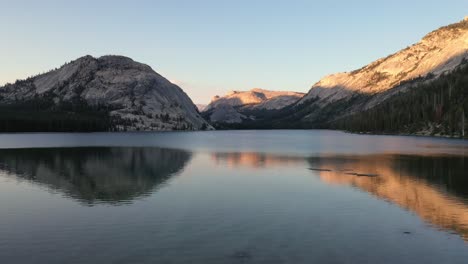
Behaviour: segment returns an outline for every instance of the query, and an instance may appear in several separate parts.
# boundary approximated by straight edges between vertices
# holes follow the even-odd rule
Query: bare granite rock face
[[[147,65],[136,62],[129,58],[121,56],[105,56],[98,58],[90,56],[84,56],[50,72],[0,87],[0,103],[5,104],[45,97],[50,98],[57,103],[82,101],[91,106],[103,105],[110,109],[109,115],[120,120],[126,124],[119,126],[117,130],[138,130],[145,131],[168,130],[189,130],[212,129],[210,125],[202,118],[191,100],[183,90],[154,71]]]
[[[278,110],[292,104],[297,102],[305,94],[303,93],[286,91],[272,91],[256,88],[246,91],[232,91],[223,97],[217,96],[213,97],[211,102],[203,111],[204,115],[212,122],[235,123],[241,123],[243,120],[248,119],[254,120],[256,115],[247,115],[246,112],[253,113],[258,110]]]
[[[380,59],[360,69],[351,72],[339,73],[327,76],[312,86],[308,94],[299,101],[297,105],[306,104],[310,102],[321,108],[339,100],[347,100],[356,94],[371,95],[378,95],[365,105],[364,109],[370,108],[382,102],[394,93],[407,90],[410,86],[409,82],[418,79],[433,79],[456,68],[463,61],[468,59],[468,21],[465,17],[463,21],[443,27],[428,34],[419,42],[385,58]]]

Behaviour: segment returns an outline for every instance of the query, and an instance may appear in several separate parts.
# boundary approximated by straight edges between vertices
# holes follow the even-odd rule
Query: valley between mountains
[[[459,22],[434,30],[417,43],[354,71],[329,75],[315,83],[307,93],[273,91],[257,88],[246,91],[233,91],[223,96],[215,96],[208,105],[195,105],[182,88],[172,83],[148,66],[123,56],[81,57],[54,70],[0,87],[0,132],[93,131],[158,131],[232,129],[336,129],[364,133],[379,133],[466,137],[466,114],[468,110],[468,18]]]

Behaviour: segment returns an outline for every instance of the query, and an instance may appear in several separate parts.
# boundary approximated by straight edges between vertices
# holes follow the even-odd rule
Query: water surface
[[[468,172],[468,145],[467,141],[416,137],[354,135],[331,131],[237,131],[157,133],[27,134],[0,134],[0,262],[5,263],[465,263],[468,258]]]

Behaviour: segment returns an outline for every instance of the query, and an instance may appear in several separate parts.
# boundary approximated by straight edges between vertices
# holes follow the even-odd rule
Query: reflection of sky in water
[[[193,151],[236,152],[262,152],[271,153],[320,155],[327,154],[362,154],[385,153],[410,154],[453,154],[464,155],[468,153],[468,141],[462,140],[410,136],[406,137],[392,136],[381,136],[349,134],[337,131],[291,130],[282,130],[278,131],[223,131],[201,132],[174,132],[136,133],[82,133],[66,134],[62,133],[40,134],[0,134],[0,148],[39,147],[93,146],[153,146],[170,148],[185,149]]]
[[[146,140],[185,147],[193,150],[128,147],[16,149],[0,150],[0,238],[0,259],[13,263],[30,263],[35,261],[50,263],[154,262],[240,263],[236,256],[250,256],[252,262],[268,263],[285,262],[290,263],[333,262],[366,262],[381,263],[383,259],[391,263],[464,263],[468,257],[466,242],[468,230],[468,179],[465,174],[468,157],[461,155],[443,155],[448,150],[463,150],[464,142],[412,137],[407,138],[356,136],[359,140],[344,142],[333,138],[334,132],[321,131],[318,135],[310,135],[310,131],[297,131],[298,142],[288,141],[279,152],[271,151],[280,147],[272,141],[281,139],[288,132],[267,133],[265,138],[248,131],[240,146],[229,143],[218,145],[215,139],[207,140],[214,134],[180,133],[182,140],[166,141],[178,134],[153,133],[135,134],[137,139],[125,134],[131,144]],[[368,155],[350,155],[353,151],[364,154],[369,149],[385,151],[400,146],[423,155],[408,155],[375,153]],[[78,137],[93,138],[97,143],[103,136],[79,133]],[[356,176],[348,173],[378,174],[374,177]],[[63,144],[47,138],[41,144]],[[318,146],[320,155],[313,155],[317,150],[308,150],[311,145]],[[259,151],[234,151],[258,147]],[[304,137],[319,141],[302,143]],[[236,132],[220,132],[235,138]],[[330,155],[338,150],[345,154]],[[15,138],[23,135],[8,135]]]

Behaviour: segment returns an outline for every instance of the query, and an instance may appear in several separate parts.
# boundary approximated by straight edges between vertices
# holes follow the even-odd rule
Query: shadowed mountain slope
[[[86,56],[66,64],[59,68],[43,74],[0,87],[0,131],[90,131],[155,130],[194,130],[211,128],[200,115],[194,104],[181,88],[166,79],[154,71],[147,65],[136,62],[129,58],[121,56],[105,56],[98,58]]]

